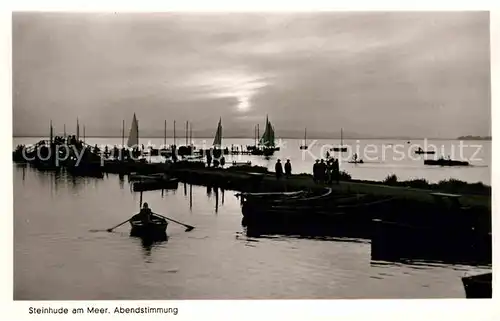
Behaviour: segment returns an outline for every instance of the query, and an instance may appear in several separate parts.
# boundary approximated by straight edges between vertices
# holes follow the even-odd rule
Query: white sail
[[[138,146],[139,142],[139,135],[138,122],[135,113],[134,113],[129,135],[127,143],[128,148],[129,147]]]
[[[220,118],[218,125],[214,139],[213,144],[213,146],[217,147],[221,147],[222,143],[222,129],[221,120]]]

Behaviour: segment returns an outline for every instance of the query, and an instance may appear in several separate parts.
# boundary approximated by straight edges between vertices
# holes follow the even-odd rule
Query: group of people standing
[[[284,166],[284,171],[283,171],[283,167],[280,159],[278,159],[275,166],[275,170],[276,178],[279,179],[283,176],[283,174],[284,172],[286,178],[288,178],[291,176],[292,170],[291,164],[289,159],[288,158]]]
[[[313,178],[316,183],[325,183],[330,184],[334,181],[339,182],[340,171],[339,166],[339,159],[329,158],[326,163],[323,159],[317,160],[313,166]]]
[[[325,183],[330,184],[334,182],[334,181],[338,183],[340,177],[339,160],[337,159],[331,158],[326,161],[326,163],[323,159],[319,160],[318,158],[313,166],[313,178],[314,182],[319,183]],[[280,159],[278,159],[275,165],[275,175],[278,180],[284,176],[288,179],[292,174],[292,167],[289,158],[283,166]]]

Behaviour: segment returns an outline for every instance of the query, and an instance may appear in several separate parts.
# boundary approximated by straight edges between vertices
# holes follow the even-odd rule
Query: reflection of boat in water
[[[460,161],[448,159],[445,159],[441,157],[437,160],[424,160],[424,165],[428,165],[447,166],[468,166],[470,165],[469,162],[465,161]]]
[[[139,237],[146,241],[163,241],[167,240],[167,236],[166,231],[168,226],[168,222],[164,219],[153,215],[152,221],[149,223],[144,223],[135,215],[130,221],[131,226],[131,230],[130,235],[134,237]]]
[[[492,273],[481,274],[480,275],[468,276],[462,278],[462,282],[466,293],[466,298],[492,298]]]

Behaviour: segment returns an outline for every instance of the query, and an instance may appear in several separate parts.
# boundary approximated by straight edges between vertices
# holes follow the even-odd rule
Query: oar
[[[165,219],[169,220],[181,225],[185,226],[186,228],[185,232],[187,232],[192,230],[196,227],[188,225],[177,221],[162,215],[156,213],[152,213],[154,214]]]
[[[106,230],[106,231],[111,232],[112,232],[112,230],[130,221],[132,219],[127,219],[127,220],[113,227]]]

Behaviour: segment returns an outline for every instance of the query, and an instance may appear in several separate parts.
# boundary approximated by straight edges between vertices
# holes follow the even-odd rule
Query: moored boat
[[[460,161],[448,159],[440,158],[437,160],[424,160],[424,165],[428,165],[447,166],[468,166],[470,165],[469,162],[465,161]]]
[[[477,275],[462,277],[462,281],[466,294],[466,298],[492,298],[492,272]]]
[[[143,191],[163,189],[177,189],[178,187],[178,181],[180,181],[176,178],[168,178],[166,179],[152,179],[137,181],[133,183],[133,190],[134,192]]]
[[[168,226],[168,222],[164,219],[153,215],[153,217],[150,223],[144,223],[135,215],[130,221],[131,228],[130,235],[135,237],[139,237],[147,239],[162,240],[166,240],[166,231]]]
[[[371,242],[371,259],[376,260],[394,261],[411,260],[420,260],[437,261],[449,263],[491,264],[492,256],[492,243],[491,234],[480,231],[465,224],[461,224],[457,221],[453,224],[448,223],[441,224],[429,222],[425,224],[420,223],[412,224],[377,219],[373,219]]]
[[[343,130],[341,127],[341,145],[339,146],[334,147],[330,149],[331,151],[340,152],[347,152],[347,146],[346,148],[343,144]]]
[[[247,227],[247,234],[255,235],[270,234],[276,234],[312,236],[347,236],[365,238],[369,238],[372,214],[384,209],[390,199],[374,198],[368,195],[333,194],[330,188],[326,192],[307,192],[303,191],[289,193],[285,195],[274,195],[270,194],[260,196],[251,194],[246,196],[242,206],[243,226]]]
[[[161,180],[165,178],[165,174],[161,173],[151,174],[147,175],[143,175],[135,173],[130,173],[129,177],[129,181],[133,181],[150,180]]]

